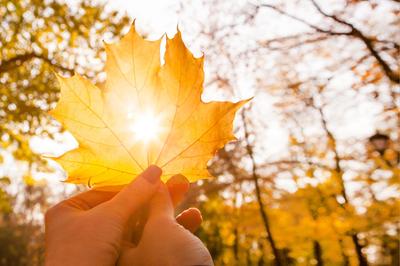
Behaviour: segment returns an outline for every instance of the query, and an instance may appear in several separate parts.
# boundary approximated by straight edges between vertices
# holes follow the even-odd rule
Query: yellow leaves
[[[23,179],[24,183],[28,186],[34,186],[36,184],[36,180],[31,176],[29,175],[27,175],[23,177]]]
[[[395,150],[391,149],[386,149],[383,156],[385,160],[389,161],[390,163],[391,161],[396,162],[398,160],[398,156],[399,156],[397,152]]]
[[[399,185],[400,181],[400,168],[395,168],[393,169],[392,170],[392,174],[388,182],[389,182],[390,185]]]
[[[106,44],[107,61],[105,68],[107,79],[101,89],[79,75],[69,78],[57,77],[61,87],[61,97],[57,107],[50,113],[68,129],[79,142],[79,148],[69,152],[56,159],[69,174],[66,182],[85,183],[97,187],[117,186],[127,184],[135,176],[151,164],[155,164],[163,168],[163,181],[178,173],[184,174],[191,181],[208,177],[207,163],[214,153],[227,142],[234,139],[232,124],[235,113],[247,100],[236,103],[226,102],[216,102],[202,103],[201,98],[204,75],[203,69],[204,57],[195,58],[185,46],[179,32],[172,39],[166,38],[165,64],[160,64],[160,49],[161,39],[149,42],[137,34],[133,25],[130,31],[118,44]]]
[[[39,186],[43,186],[46,185],[46,180],[44,179],[37,179],[32,176],[33,175],[24,175],[22,179],[24,183],[27,187]]]
[[[314,178],[314,173],[315,169],[313,167],[309,167],[311,168],[307,169],[306,174],[305,172],[306,177],[312,178],[313,176]]]

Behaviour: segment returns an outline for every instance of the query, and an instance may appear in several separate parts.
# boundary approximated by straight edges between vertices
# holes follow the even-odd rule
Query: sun
[[[134,137],[136,140],[141,141],[146,144],[152,141],[157,140],[161,131],[160,118],[151,111],[146,111],[146,112],[135,115],[132,122],[131,129],[134,133]]]

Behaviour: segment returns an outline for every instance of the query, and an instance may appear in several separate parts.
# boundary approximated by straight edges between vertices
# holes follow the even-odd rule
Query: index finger
[[[96,190],[90,190],[85,192],[84,192],[70,198],[61,203],[63,205],[69,206],[80,210],[87,210],[91,209],[100,204],[109,200],[115,196],[117,192],[100,191]]]

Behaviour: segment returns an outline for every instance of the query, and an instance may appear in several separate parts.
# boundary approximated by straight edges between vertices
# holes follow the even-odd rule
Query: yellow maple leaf
[[[67,183],[86,183],[90,186],[99,187],[120,186],[128,183],[149,165],[155,164],[163,169],[162,181],[168,180],[172,175],[180,173],[184,175],[191,181],[209,177],[207,163],[214,153],[227,142],[234,139],[232,125],[235,113],[248,99],[237,103],[225,102],[213,102],[205,103],[201,101],[202,87],[204,76],[203,67],[204,57],[195,58],[185,46],[179,32],[171,39],[166,37],[165,64],[160,64],[160,49],[161,39],[154,41],[146,40],[137,33],[133,24],[130,31],[119,43],[105,44],[107,56],[105,68],[107,75],[105,84],[100,88],[77,74],[70,78],[57,77],[61,88],[60,100],[55,109],[50,112],[52,116],[62,123],[78,141],[79,147],[55,159],[68,173]]]

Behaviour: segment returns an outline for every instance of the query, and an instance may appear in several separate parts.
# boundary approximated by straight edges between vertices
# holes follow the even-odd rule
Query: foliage
[[[126,184],[131,181],[132,177],[138,175],[151,164],[159,165],[163,170],[162,180],[167,181],[171,176],[181,173],[191,181],[209,177],[206,167],[208,160],[212,157],[216,150],[234,138],[232,132],[232,123],[235,113],[247,100],[236,103],[222,102],[214,102],[202,103],[201,98],[203,78],[203,57],[195,58],[185,46],[179,32],[174,38],[166,40],[165,62],[162,66],[159,57],[161,39],[154,41],[145,40],[137,33],[134,24],[130,31],[119,43],[106,46],[107,60],[105,68],[107,79],[104,85],[100,88],[78,75],[71,78],[59,78],[61,89],[61,99],[51,114],[66,126],[79,142],[79,147],[56,159],[68,173],[67,182],[88,184],[97,187],[117,186]]]
[[[398,65],[395,61],[400,48],[395,36],[398,32],[398,4],[393,1],[305,1],[256,2],[244,3],[229,7],[222,1],[203,1],[202,6],[208,15],[207,21],[199,20],[194,27],[192,19],[182,23],[188,32],[198,27],[204,29],[192,38],[194,42],[208,52],[209,76],[206,82],[210,88],[234,97],[252,91],[256,95],[251,106],[242,113],[237,132],[241,143],[226,147],[209,168],[220,178],[212,183],[204,183],[198,191],[199,199],[205,200],[203,208],[207,211],[207,204],[214,205],[213,194],[218,186],[218,196],[224,199],[216,209],[225,217],[230,217],[230,233],[248,241],[250,245],[240,244],[238,250],[264,253],[263,261],[247,262],[244,255],[235,258],[228,246],[219,253],[218,258],[229,257],[226,261],[218,260],[218,265],[233,265],[237,260],[244,265],[286,265],[292,261],[299,265],[365,265],[369,264],[396,265],[398,261],[399,212],[397,208],[399,193],[399,116]],[[226,207],[240,212],[244,209],[252,211],[252,216],[260,218],[252,227],[258,234],[241,229],[252,220],[244,217],[237,225],[231,213],[225,214]],[[391,140],[380,154],[367,139],[375,130],[382,132]],[[361,125],[357,123],[368,116],[364,104],[379,106],[374,118]],[[272,153],[279,139],[288,140],[284,147]],[[197,7],[186,5],[183,13],[195,14]],[[220,224],[225,221],[217,218],[213,223]],[[218,227],[207,232],[212,236]],[[269,101],[274,102],[274,107],[269,109]],[[352,116],[354,110],[364,110]],[[238,199],[240,203],[236,205],[231,203]],[[261,239],[266,242],[259,245]]]
[[[251,106],[239,113],[235,134],[240,141],[226,145],[210,163],[208,169],[216,178],[194,182],[181,208],[196,206],[202,210],[204,222],[198,234],[210,250],[218,265],[399,265],[400,206],[399,157],[400,100],[397,57],[399,53],[398,34],[398,1],[319,1],[305,0],[283,1],[239,1],[234,3],[218,0],[182,1],[179,12],[180,28],[187,38],[186,43],[205,52],[205,94],[210,92],[234,99],[255,95]],[[11,67],[9,71],[0,73],[1,95],[14,93],[12,97],[1,98],[0,126],[20,133],[21,141],[8,133],[1,140],[7,144],[20,143],[15,154],[21,158],[30,157],[32,162],[38,161],[26,152],[29,148],[26,140],[36,134],[44,136],[56,131],[45,112],[55,105],[56,95],[55,81],[48,71],[50,62],[64,76],[73,68],[96,83],[103,81],[99,61],[95,60],[102,50],[99,40],[105,36],[92,22],[94,11],[85,19],[81,19],[84,14],[61,4],[52,3],[80,20],[69,19],[64,29],[74,33],[78,41],[69,48],[69,35],[47,32],[41,48],[58,47],[60,52],[49,52],[48,61],[37,56],[24,63],[10,60],[15,57],[17,48],[31,52],[37,46],[19,32],[25,28],[30,29],[35,23],[22,23],[19,29],[17,19],[24,20],[23,16],[3,1],[0,6],[0,15],[10,21],[10,27],[1,24],[2,51],[5,44],[14,49],[9,57],[2,56],[0,66]],[[19,232],[15,224],[29,225],[27,216],[20,217],[1,227],[1,235],[11,236],[1,240],[1,246],[13,243],[25,250],[26,243],[22,243],[14,232]],[[43,129],[37,130],[23,124],[30,119],[26,107],[45,92],[49,91],[42,109],[32,109],[32,114],[43,119]],[[388,140],[383,149],[377,149],[368,138],[377,131],[386,136]],[[42,15],[46,26],[47,20],[54,21],[49,30],[65,23],[56,11],[52,16]],[[6,192],[1,195],[6,210],[15,209],[12,197]],[[30,101],[18,100],[17,94],[23,92],[32,87]],[[39,79],[32,78],[29,69],[40,69]],[[47,207],[39,197],[32,196],[32,200],[43,206],[40,212]],[[105,19],[102,29],[113,28]],[[24,108],[7,107],[10,103],[17,103]],[[13,79],[5,83],[4,75],[12,75]],[[33,6],[45,8],[38,2],[29,1]],[[19,194],[29,195],[25,189],[19,188]],[[11,117],[21,111],[26,117]],[[122,25],[115,28],[115,32],[118,36]],[[7,257],[16,258],[15,254],[8,252]],[[93,31],[98,33],[92,37],[87,35]],[[63,45],[47,45],[58,41]],[[82,33],[80,27],[88,29]],[[86,8],[92,10],[91,4]]]
[[[101,39],[112,39],[120,34],[130,19],[117,12],[106,12],[104,6],[87,1],[77,2],[74,7],[60,1],[22,0],[12,1],[0,0],[0,166],[0,265],[42,265],[44,254],[42,216],[52,196],[45,188],[43,184],[34,184],[31,174],[37,171],[49,171],[47,165],[38,155],[33,152],[30,143],[31,137],[54,137],[63,129],[46,113],[55,103],[58,98],[59,88],[53,73],[55,71],[69,76],[75,71],[82,74],[96,82],[101,81],[101,58],[103,51]],[[17,174],[6,169],[18,161],[29,163],[28,172],[16,165]],[[12,153],[15,160],[11,162],[5,157],[8,152]],[[25,176],[24,180],[14,177],[20,175]]]
[[[0,137],[2,147],[8,147],[14,151],[14,155],[17,160],[26,160],[32,162],[34,166],[44,166],[43,161],[30,150],[29,141],[32,136],[50,137],[59,131],[58,126],[46,113],[57,100],[59,89],[52,71],[59,71],[66,74],[71,74],[74,70],[98,81],[101,63],[100,54],[102,49],[100,36],[112,37],[119,34],[129,19],[116,12],[110,13],[105,13],[102,6],[94,5],[87,1],[80,2],[76,7],[71,7],[58,1],[25,0],[11,1],[1,0],[0,5],[0,15],[2,19],[0,27],[0,93],[1,97],[0,106]]]

